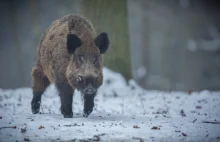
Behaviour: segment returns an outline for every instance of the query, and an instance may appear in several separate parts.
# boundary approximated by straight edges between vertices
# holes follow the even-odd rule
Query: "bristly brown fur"
[[[63,115],[67,117],[72,117],[72,109],[70,112],[72,101],[67,104],[67,102],[62,100],[67,100],[71,98],[71,93],[73,93],[74,89],[84,89],[86,84],[81,86],[77,86],[76,79],[78,76],[82,76],[86,78],[93,78],[90,80],[94,80],[96,89],[101,85],[103,80],[102,67],[102,59],[99,48],[97,48],[96,41],[96,34],[92,24],[85,18],[75,15],[70,14],[58,20],[55,20],[49,28],[45,32],[41,40],[38,50],[37,59],[36,64],[32,71],[32,87],[34,94],[42,95],[42,94],[50,83],[55,83],[59,91],[61,99],[61,110]],[[67,43],[67,35],[71,34],[80,39],[81,46],[74,51],[74,55],[68,52]],[[84,57],[86,61],[81,68],[78,62],[80,56]],[[32,108],[36,108],[35,104],[39,102],[34,101],[35,96],[32,101]],[[108,45],[108,38],[105,39],[106,43],[107,51]],[[69,88],[73,88],[65,90],[61,88]],[[98,58],[95,63],[94,58]],[[32,111],[36,113],[39,110]],[[106,38],[108,34],[104,34]]]
[[[94,44],[94,40],[96,35],[93,27],[89,21],[77,15],[68,15],[63,18],[59,20],[54,21],[50,27],[45,34],[44,40],[42,41],[41,46],[38,57],[41,57],[37,59],[41,63],[43,70],[44,74],[47,76],[51,83],[58,82],[67,82],[66,77],[64,73],[66,72],[66,69],[70,61],[70,56],[67,51],[66,44],[66,37],[68,33],[70,33],[74,34],[79,37],[84,44],[84,52],[86,52],[86,50],[91,50],[94,48],[90,48],[90,45]]]

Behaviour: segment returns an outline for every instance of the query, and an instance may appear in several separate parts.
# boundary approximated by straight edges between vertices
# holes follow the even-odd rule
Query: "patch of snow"
[[[35,141],[77,141],[81,140],[94,141],[155,141],[219,141],[220,137],[220,106],[220,92],[214,92],[206,90],[199,92],[166,92],[154,90],[146,90],[142,88],[132,79],[127,83],[121,75],[104,67],[104,81],[95,99],[95,108],[91,115],[87,118],[82,117],[83,104],[81,98],[80,93],[76,91],[74,95],[73,106],[73,110],[74,114],[73,118],[63,118],[60,112],[60,101],[55,86],[51,85],[46,91],[42,97],[41,114],[32,114],[30,104],[32,97],[32,92],[31,88],[22,88],[11,90],[0,89],[0,141],[22,141],[26,140]],[[9,128],[2,128],[4,127],[11,127]]]

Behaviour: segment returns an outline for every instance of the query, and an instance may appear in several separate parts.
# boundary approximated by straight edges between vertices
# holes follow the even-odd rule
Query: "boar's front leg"
[[[83,98],[84,96],[84,110],[83,115],[84,117],[88,117],[91,113],[93,110],[94,104],[94,100],[95,94],[84,94]]]
[[[69,84],[63,83],[60,83],[56,84],[56,85],[59,92],[59,95],[61,99],[61,112],[65,119],[66,118],[72,118],[73,116],[72,107],[73,91],[73,90]]]

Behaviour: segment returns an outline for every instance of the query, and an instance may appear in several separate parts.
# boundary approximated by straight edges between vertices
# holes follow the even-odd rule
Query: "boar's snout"
[[[97,88],[97,79],[98,78],[89,76],[84,76],[78,75],[76,78],[77,84],[76,82],[77,86],[77,90],[78,89],[84,93],[85,94],[95,94],[97,90],[98,86]]]
[[[98,90],[95,88],[90,84],[89,85],[88,84],[84,90],[84,93],[87,94],[93,94]]]

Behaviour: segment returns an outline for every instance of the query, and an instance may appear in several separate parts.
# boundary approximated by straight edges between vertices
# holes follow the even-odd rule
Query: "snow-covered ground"
[[[0,89],[0,141],[87,141],[144,141],[220,141],[220,92],[213,92],[207,91],[186,93],[184,92],[174,92],[148,91],[141,88],[132,80],[126,83],[123,77],[119,74],[111,71],[105,68],[104,73],[105,77],[103,86],[99,90],[98,94],[95,100],[95,109],[91,115],[87,118],[82,117],[82,111],[83,107],[81,98],[79,92],[75,92],[73,106],[74,118],[63,118],[60,112],[60,103],[56,88],[52,84],[46,91],[42,98],[41,110],[41,114],[32,115],[30,103],[32,98],[32,92],[31,88],[23,88],[12,90],[8,90]]]

